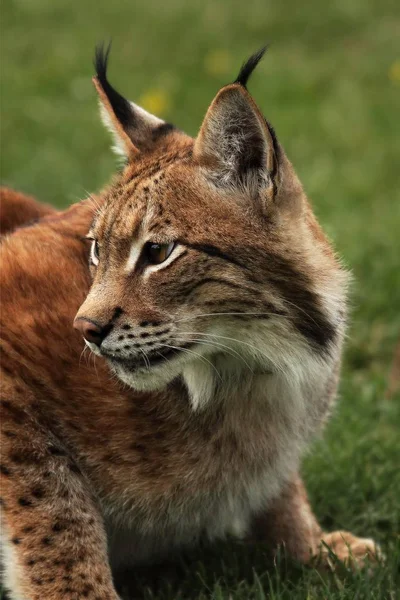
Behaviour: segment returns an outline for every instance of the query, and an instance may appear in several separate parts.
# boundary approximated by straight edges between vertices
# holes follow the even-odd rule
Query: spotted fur
[[[107,121],[128,164],[104,193],[4,238],[2,250],[2,490],[5,581],[13,599],[117,599],[111,571],[156,559],[204,539],[259,536],[275,547],[284,543],[292,556],[306,562],[317,553],[322,541],[332,542],[343,560],[353,547],[356,561],[377,550],[372,542],[336,532],[325,537],[310,509],[298,471],[303,451],[326,420],[335,397],[345,325],[347,277],[320,228],[290,162],[244,86],[260,55],[250,60],[235,83],[222,89],[211,104],[196,141],[143,111],[114,91],[107,79],[106,54],[98,52],[96,85]],[[147,248],[155,243],[173,248],[163,262],[152,265]],[[93,354],[83,352],[82,333]]]

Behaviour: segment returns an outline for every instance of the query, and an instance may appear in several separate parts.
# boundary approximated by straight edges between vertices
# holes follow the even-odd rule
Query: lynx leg
[[[2,504],[2,538],[4,569],[4,583],[13,600],[76,600],[86,598],[101,600],[117,600],[118,596],[114,588],[107,556],[106,537],[100,512],[83,476],[58,441],[42,429],[19,401],[19,397],[9,389],[7,395],[2,394],[1,482]]]
[[[314,561],[318,564],[334,567],[334,561],[329,560],[333,552],[339,560],[351,566],[363,566],[367,557],[374,560],[380,556],[379,548],[372,539],[359,538],[345,531],[338,531],[330,533],[324,533],[318,523],[311,509],[305,488],[301,479],[298,477],[288,484],[280,496],[273,503],[267,512],[256,520],[257,539],[267,539],[275,549],[280,546],[284,546],[288,555],[305,564]]]
[[[383,557],[379,547],[371,538],[360,538],[346,531],[340,530],[323,535],[321,539],[321,547],[319,556],[316,557],[317,561],[322,561],[322,564],[327,564],[333,569],[335,565],[334,560],[331,560],[331,551],[341,561],[348,566],[358,568],[362,568],[367,562],[374,561]]]

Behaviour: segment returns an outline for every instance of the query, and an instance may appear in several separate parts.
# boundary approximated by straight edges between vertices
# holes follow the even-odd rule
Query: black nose
[[[79,331],[88,342],[95,344],[99,347],[106,336],[109,330],[107,326],[103,327],[96,323],[90,320],[83,317],[78,317],[80,318],[75,319],[73,326]]]

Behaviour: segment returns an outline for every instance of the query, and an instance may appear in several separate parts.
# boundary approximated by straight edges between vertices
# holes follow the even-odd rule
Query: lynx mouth
[[[130,372],[137,371],[147,371],[152,368],[169,361],[173,359],[190,347],[194,345],[193,343],[187,343],[187,344],[171,348],[167,348],[164,350],[155,350],[150,353],[140,354],[132,358],[118,357],[114,352],[112,355],[108,354],[103,354],[107,361],[115,367],[121,367],[125,370]]]

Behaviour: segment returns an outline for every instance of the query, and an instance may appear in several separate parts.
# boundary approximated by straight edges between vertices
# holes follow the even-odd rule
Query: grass
[[[58,206],[67,205],[107,182],[114,168],[108,137],[99,122],[95,97],[91,84],[93,47],[99,40],[113,38],[110,78],[123,93],[195,135],[207,106],[220,86],[233,79],[243,59],[268,40],[272,46],[249,86],[295,165],[321,221],[354,274],[352,322],[345,357],[339,405],[323,439],[315,443],[304,463],[304,475],[316,512],[327,529],[343,528],[378,539],[388,558],[371,576],[341,570],[334,576],[323,576],[282,559],[278,565],[268,565],[262,546],[251,548],[230,544],[185,556],[169,576],[138,576],[133,597],[151,599],[322,599],[395,599],[399,587],[400,541],[400,480],[399,461],[400,397],[386,395],[388,375],[400,329],[400,200],[398,171],[400,128],[398,109],[400,85],[400,59],[398,52],[400,9],[393,0],[335,0],[329,3],[310,2],[235,1],[138,0],[72,4],[66,0],[3,0],[1,47],[2,104],[1,171],[3,183],[22,189]]]

